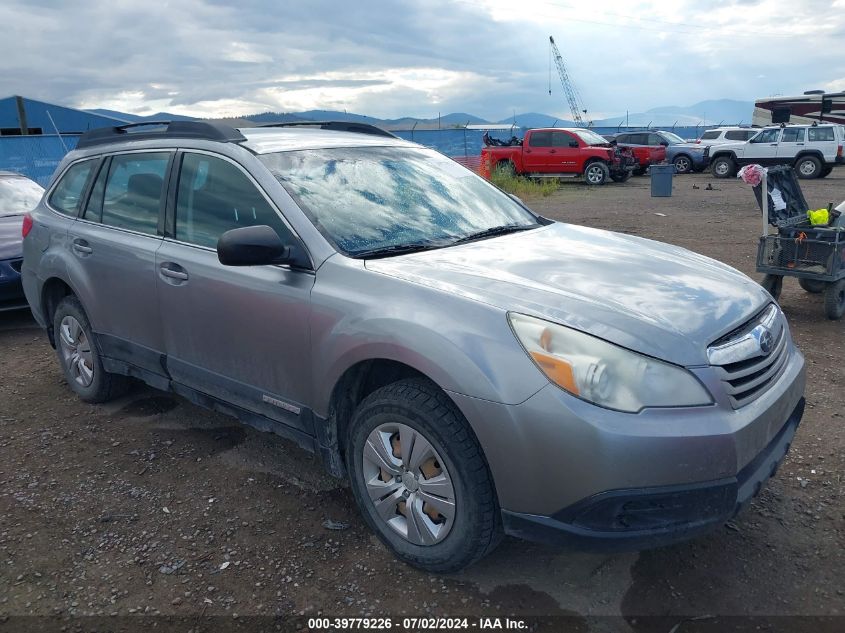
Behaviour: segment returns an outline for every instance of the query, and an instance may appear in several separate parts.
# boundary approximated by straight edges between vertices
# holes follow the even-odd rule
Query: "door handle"
[[[183,270],[171,268],[172,264],[162,264],[160,267],[160,273],[162,277],[179,281],[187,281],[189,277],[188,273]]]
[[[87,241],[80,239],[74,239],[72,246],[73,250],[79,254],[86,255],[93,253],[93,249],[88,245]]]
[[[548,151],[550,152],[549,153],[553,154],[556,153],[556,150],[552,149]]]

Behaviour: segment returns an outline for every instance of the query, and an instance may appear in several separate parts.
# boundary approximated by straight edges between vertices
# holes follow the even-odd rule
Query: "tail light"
[[[24,215],[21,231],[22,237],[26,238],[32,229],[33,227],[33,221],[31,215],[28,213]]]
[[[837,157],[842,157],[843,155],[843,145],[840,145],[838,146]]]

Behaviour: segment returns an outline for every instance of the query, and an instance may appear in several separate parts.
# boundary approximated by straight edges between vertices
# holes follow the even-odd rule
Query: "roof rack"
[[[393,134],[372,124],[349,121],[296,121],[294,122],[286,122],[264,124],[257,126],[262,128],[269,127],[318,127],[323,130],[340,131],[367,134],[392,138],[400,138]]]
[[[221,142],[241,142],[247,140],[238,130],[230,126],[218,123],[205,121],[143,121],[118,126],[98,128],[93,129],[83,134],[79,139],[76,147],[81,148],[129,140],[143,140],[167,138],[183,138],[202,139]],[[143,131],[134,128],[153,127],[154,129]]]

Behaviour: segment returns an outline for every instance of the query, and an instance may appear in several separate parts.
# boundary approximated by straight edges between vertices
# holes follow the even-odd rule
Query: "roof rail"
[[[264,124],[257,126],[262,128],[269,127],[292,127],[305,126],[318,127],[324,130],[338,131],[358,133],[395,138],[400,138],[395,135],[383,129],[371,124],[351,121],[296,121],[292,122],[286,122]]]
[[[83,134],[79,139],[76,147],[81,148],[129,140],[145,140],[167,138],[183,138],[202,139],[223,142],[239,142],[247,140],[238,130],[230,126],[214,122],[202,121],[143,121],[118,126],[98,128],[93,129]],[[136,128],[153,127],[154,129],[143,131],[132,131]]]

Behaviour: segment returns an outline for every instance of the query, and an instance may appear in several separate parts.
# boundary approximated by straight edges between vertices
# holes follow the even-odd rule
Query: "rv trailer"
[[[779,96],[756,100],[753,115],[752,124],[759,126],[784,123],[799,124],[810,124],[818,122],[845,124],[845,92],[827,93],[821,90],[810,90],[799,96]]]

